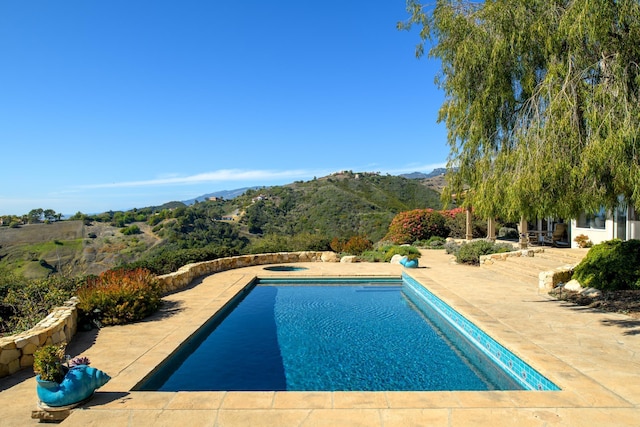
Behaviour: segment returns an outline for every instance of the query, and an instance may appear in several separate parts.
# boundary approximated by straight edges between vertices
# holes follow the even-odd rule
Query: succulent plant
[[[59,382],[64,378],[64,373],[62,365],[64,356],[64,346],[60,345],[53,345],[49,344],[40,348],[34,352],[34,358],[33,369],[35,374],[39,375],[41,380]]]
[[[83,356],[79,356],[69,360],[68,364],[69,368],[70,368],[81,365],[90,365],[90,361],[88,357]]]

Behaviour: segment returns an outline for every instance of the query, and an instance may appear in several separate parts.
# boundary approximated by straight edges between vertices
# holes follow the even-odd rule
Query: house
[[[577,243],[573,240],[576,236],[585,235],[594,245],[602,242],[616,238],[623,240],[636,239],[640,239],[640,216],[633,206],[629,206],[621,197],[620,202],[617,208],[612,211],[601,208],[597,213],[583,213],[578,218],[571,221],[570,233],[571,237],[571,248],[578,248]]]
[[[583,212],[578,218],[570,220],[568,228],[562,219],[549,217],[549,218],[529,220],[523,217],[518,225],[521,248],[527,248],[530,244],[539,245],[551,244],[562,247],[580,248],[575,240],[577,236],[583,235],[594,244],[614,239],[627,240],[640,239],[640,214],[621,197],[619,197],[619,205],[613,210],[608,210],[603,207],[594,213]],[[471,208],[467,207],[466,240],[472,240]],[[496,239],[495,220],[490,218],[487,227],[487,238],[492,240]],[[557,236],[553,236],[554,231],[559,232]]]

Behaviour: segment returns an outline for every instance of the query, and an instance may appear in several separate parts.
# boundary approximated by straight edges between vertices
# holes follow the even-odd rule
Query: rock
[[[353,263],[357,262],[357,257],[353,255],[348,255],[350,256],[345,256],[340,259],[340,262],[343,263]]]
[[[566,283],[565,282],[564,289],[566,290],[580,292],[582,289],[582,287],[578,281],[574,279],[573,279]]]
[[[401,264],[401,260],[406,257],[401,256],[403,255],[395,254],[391,259],[390,263],[393,264]]]
[[[339,260],[338,256],[335,252],[331,252],[327,251],[322,253],[321,257],[321,261],[324,262],[339,262]]]
[[[599,298],[602,296],[602,292],[599,290],[592,287],[588,287],[590,288],[585,288],[583,289],[579,292],[580,294],[593,299]]]

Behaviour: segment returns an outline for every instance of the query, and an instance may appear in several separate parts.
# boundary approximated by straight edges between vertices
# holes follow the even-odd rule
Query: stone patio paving
[[[79,333],[69,346],[68,354],[89,356],[94,366],[110,374],[113,380],[99,390],[89,403],[73,412],[61,425],[68,426],[261,426],[418,426],[433,425],[456,426],[481,425],[502,426],[592,426],[640,426],[640,322],[623,315],[603,313],[559,302],[538,291],[537,284],[514,280],[494,271],[452,264],[449,256],[440,251],[425,251],[419,269],[405,270],[434,293],[563,389],[557,392],[513,391],[476,392],[136,392],[130,390],[240,289],[256,276],[308,275],[315,276],[400,275],[404,268],[398,265],[359,263],[355,264],[309,263],[305,272],[266,272],[263,266],[249,267],[208,276],[187,290],[169,295],[162,311],[145,322]],[[29,417],[36,406],[35,382],[31,371],[24,371],[11,377],[0,379],[0,426],[21,426],[38,424]]]

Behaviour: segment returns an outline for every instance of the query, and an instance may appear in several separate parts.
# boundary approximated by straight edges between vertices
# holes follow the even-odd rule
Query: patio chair
[[[567,223],[556,223],[553,232],[549,235],[545,236],[544,241],[549,244],[555,247],[562,246],[567,246],[566,242],[563,241],[567,233]]]

